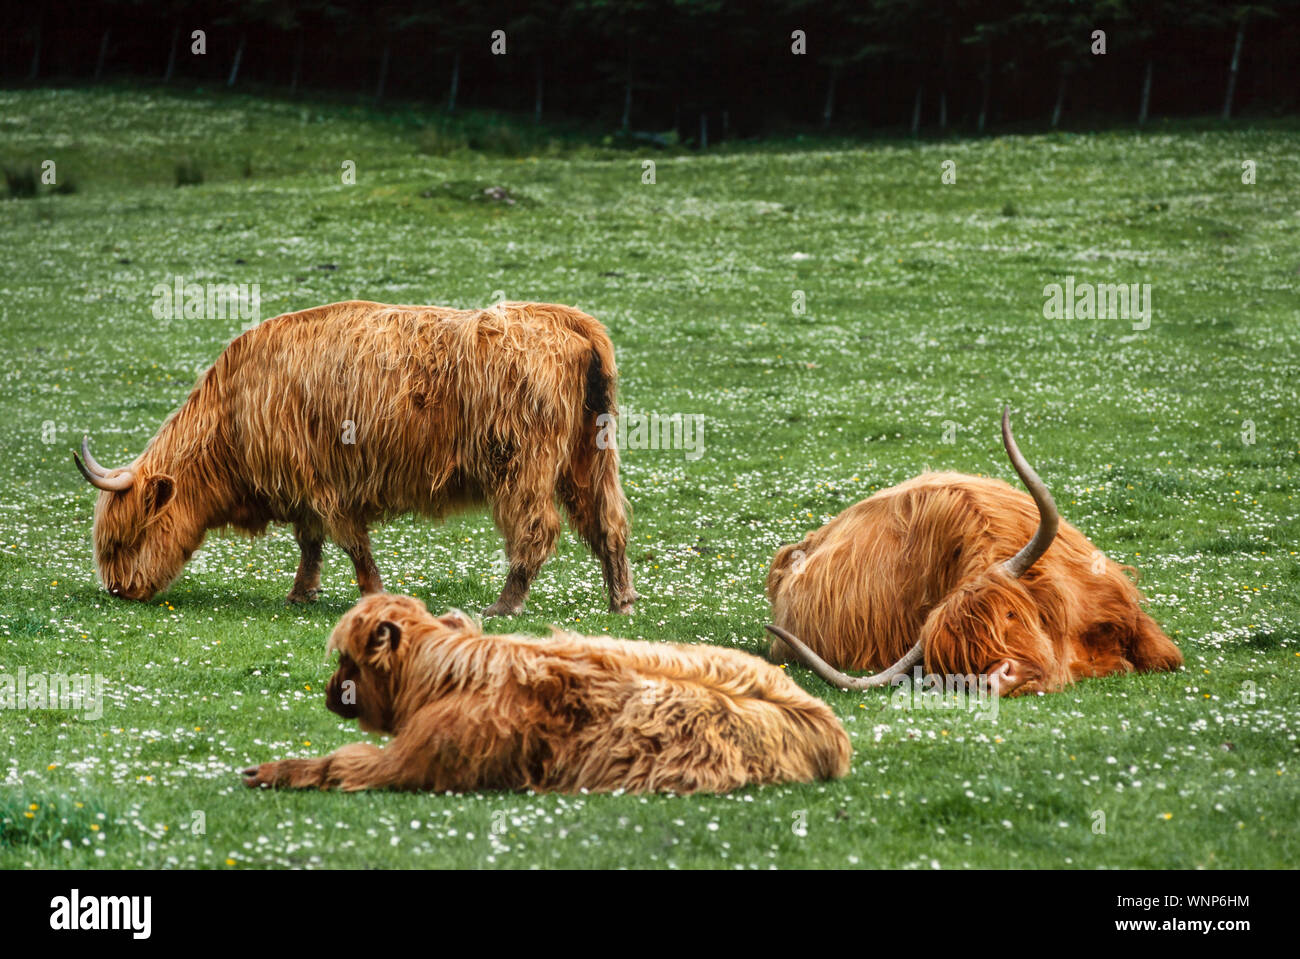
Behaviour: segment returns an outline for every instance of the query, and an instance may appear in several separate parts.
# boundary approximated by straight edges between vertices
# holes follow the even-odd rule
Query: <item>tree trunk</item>
[[[1244,38],[1245,23],[1243,19],[1238,24],[1230,68],[1222,115],[1224,122],[1230,119],[1233,99],[1237,80],[1240,56]]]
[[[1058,88],[1058,94],[1051,118],[1051,127],[1054,129],[1058,127],[1061,119],[1068,86],[1068,78],[1069,72],[1066,63],[1062,63],[1060,78]]]
[[[626,62],[624,102],[621,123],[621,128],[624,134],[628,133],[630,125],[630,114],[632,102],[632,61],[630,43],[629,43]]]
[[[829,74],[827,89],[822,115],[822,126],[823,130],[829,129],[833,115],[835,102],[835,97],[837,77],[837,72],[833,67]]]
[[[981,76],[981,97],[977,125],[977,132],[982,135],[986,126],[990,97],[992,68],[991,59],[991,44],[985,46],[985,61]]]
[[[447,108],[449,112],[454,112],[458,93],[460,66],[460,55],[458,51],[453,58],[453,67],[449,92],[448,97],[448,104]]]
[[[99,82],[102,76],[103,71],[110,42],[111,30],[106,28],[102,36],[94,76],[94,81]]]
[[[389,68],[391,49],[391,41],[386,41],[381,56],[380,68],[375,95],[375,102],[381,101],[385,93],[386,83]]]
[[[708,126],[706,113],[700,113],[699,138],[699,149],[702,151],[707,149],[708,145]]]
[[[945,28],[942,46],[940,77],[939,112],[939,124],[941,132],[947,129],[947,89],[950,83],[949,68],[951,41],[951,26]]]
[[[300,84],[304,56],[305,40],[302,31],[299,31],[297,38],[291,81],[290,90],[290,95],[296,95]]]
[[[241,35],[235,54],[227,83],[228,88],[234,86],[237,81],[238,74],[246,44],[246,35]]]
[[[1153,75],[1153,61],[1149,59],[1146,63],[1139,110],[1138,125],[1144,125],[1147,121],[1149,114],[1149,101]]]
[[[535,125],[541,125],[543,114],[544,82],[544,71],[542,58],[539,53],[535,58],[535,86],[534,119]]]
[[[33,81],[37,79],[39,72],[40,60],[42,41],[42,31],[43,25],[39,20],[35,31],[34,48],[27,81]]]
[[[911,124],[911,136],[916,139],[919,135],[920,124],[923,98],[923,86],[919,85],[916,92]]]
[[[167,64],[163,79],[165,84],[171,82],[174,78],[177,50],[180,32],[179,23],[173,29]]]

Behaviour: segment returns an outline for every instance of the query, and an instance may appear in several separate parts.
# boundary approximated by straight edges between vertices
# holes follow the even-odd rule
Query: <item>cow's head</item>
[[[886,686],[924,660],[930,671],[959,675],[979,674],[988,676],[989,688],[1002,696],[1058,689],[1070,678],[1069,662],[1063,663],[1041,617],[1041,611],[1021,578],[1051,545],[1059,525],[1059,514],[1046,486],[1019,451],[1010,428],[1009,409],[1004,409],[1002,423],[1003,442],[1012,464],[1037,505],[1040,523],[1032,539],[1014,556],[956,587],[929,613],[917,643],[896,664],[873,676],[852,678],[833,668],[795,637],[779,627],[768,626],[810,668],[827,681],[842,689]]]
[[[1008,695],[1054,690],[1062,685],[1062,667],[1055,645],[1040,616],[1039,605],[1023,584],[999,567],[957,587],[928,616],[920,636],[929,672],[953,675],[979,674],[987,676],[990,691]]]
[[[429,642],[459,634],[478,634],[480,627],[457,609],[435,618],[419,600],[407,596],[380,593],[364,597],[338,621],[328,641],[328,650],[338,653],[338,667],[327,684],[326,703],[328,709],[347,719],[357,719],[363,731],[393,734],[406,716],[405,702],[427,703],[432,696],[427,684],[438,682],[438,671],[427,668],[427,662],[408,670],[410,660],[419,658]]]
[[[80,459],[74,454],[74,460],[83,477],[101,492],[95,507],[93,533],[96,566],[101,580],[111,594],[124,599],[146,601],[167,587],[179,574],[202,539],[202,530],[196,534],[179,514],[175,481],[171,475],[145,467],[140,460],[126,468],[104,469],[90,455],[87,438],[83,439]]]

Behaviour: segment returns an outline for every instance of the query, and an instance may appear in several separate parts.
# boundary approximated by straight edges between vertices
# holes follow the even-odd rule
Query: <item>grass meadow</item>
[[[641,149],[482,119],[226,96],[105,89],[0,91],[0,164],[20,171],[55,160],[58,184],[0,206],[0,673],[102,674],[102,717],[52,709],[0,709],[0,867],[84,867],[1225,868],[1300,864],[1300,498],[1300,212],[1294,123],[1154,125],[1148,129],[953,140],[790,141],[693,152]],[[1059,694],[1002,701],[994,718],[959,708],[917,708],[879,691],[838,693],[797,667],[794,678],[833,705],[855,744],[852,775],[832,783],[744,790],[727,796],[333,794],[247,791],[237,770],[273,758],[322,754],[365,736],[324,708],[327,631],[357,597],[350,562],[328,546],[321,599],[308,609],[284,605],[298,554],[286,527],[256,540],[214,533],[168,592],[145,606],[112,600],[96,582],[91,547],[93,493],[69,455],[84,432],[105,465],[132,460],[245,321],[154,317],[154,286],[186,282],[258,284],[261,317],[349,298],[483,307],[503,297],[569,303],[602,319],[617,345],[624,410],[704,416],[702,448],[625,450],[623,482],[634,509],[632,562],[641,601],[632,617],[608,616],[597,564],[569,532],[535,583],[525,615],[490,627],[543,634],[550,623],[590,633],[766,650],[764,579],[773,552],[872,492],[934,467],[1014,478],[999,443],[998,414],[1010,402],[1020,445],[1052,488],[1063,514],[1113,558],[1139,567],[1152,612],[1187,655],[1181,673],[1091,680]],[[405,519],[371,530],[385,585],[441,608],[483,609],[500,590],[499,535],[483,511],[435,523]],[[1149,282],[1151,320],[1045,318],[1045,285]]]

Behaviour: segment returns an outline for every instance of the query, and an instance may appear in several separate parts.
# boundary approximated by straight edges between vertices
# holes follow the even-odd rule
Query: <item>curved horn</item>
[[[88,442],[88,436],[84,435],[81,446],[81,457],[88,469],[93,473],[101,477],[106,476],[109,471],[100,465],[93,457],[90,452]]]
[[[870,676],[851,677],[835,669],[818,656],[800,640],[784,629],[775,625],[766,625],[766,629],[789,645],[798,660],[826,682],[842,690],[875,688],[889,685],[896,677],[904,674],[923,659],[923,643],[919,640],[902,658],[882,672]]]
[[[1012,435],[1009,418],[1009,406],[1004,406],[1002,425],[1003,442],[1012,465],[1037,505],[1040,518],[1039,525],[1033,537],[1018,553],[1003,564],[1003,569],[1013,578],[1019,578],[1046,552],[1057,534],[1060,517],[1053,499],[1046,485],[1022,455]]]
[[[134,480],[134,473],[129,469],[122,470],[117,476],[107,476],[108,472],[93,459],[89,452],[88,443],[88,437],[83,436],[82,447],[82,458],[78,458],[77,453],[73,453],[74,463],[85,479],[93,486],[101,490],[118,492],[127,489],[131,486]]]

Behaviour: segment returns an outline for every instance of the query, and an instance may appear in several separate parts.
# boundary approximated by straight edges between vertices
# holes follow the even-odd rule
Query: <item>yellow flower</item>
[[[231,858],[227,858],[224,863],[228,866],[234,866],[237,862]]]
[[[1173,815],[1174,814],[1166,812],[1162,815],[1165,820],[1171,820]]]
[[[97,824],[91,824],[90,827],[91,831],[96,831],[96,832],[100,830],[100,826]]]

